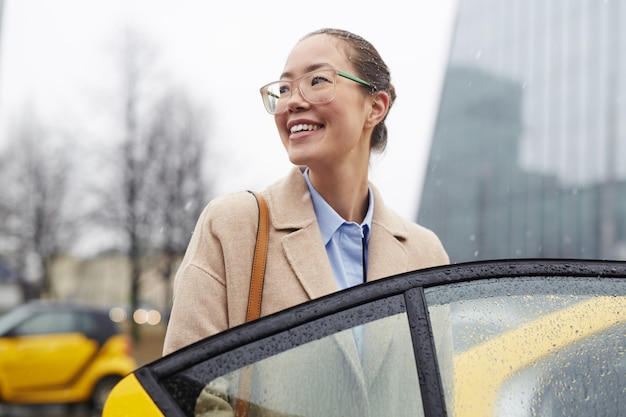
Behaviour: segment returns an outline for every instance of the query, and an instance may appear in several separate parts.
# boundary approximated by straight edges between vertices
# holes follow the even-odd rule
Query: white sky
[[[90,140],[105,140],[106,135],[97,134],[101,113],[106,106],[101,99],[110,83],[113,46],[124,28],[130,26],[157,45],[160,57],[172,79],[192,89],[196,100],[209,110],[211,139],[227,161],[220,175],[217,193],[262,188],[286,174],[290,166],[271,117],[263,109],[258,87],[279,77],[287,54],[301,36],[320,27],[337,27],[357,33],[374,44],[390,68],[398,98],[388,117],[389,141],[386,153],[375,161],[370,176],[382,192],[387,204],[407,218],[415,218],[453,28],[456,0],[417,1],[395,0],[322,0],[307,2],[276,0],[234,2],[202,0],[4,0],[0,54],[0,145],[5,144],[8,127],[27,105],[48,123],[83,132],[96,132]]]

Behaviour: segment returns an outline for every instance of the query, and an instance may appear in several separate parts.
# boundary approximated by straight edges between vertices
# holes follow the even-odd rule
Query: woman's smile
[[[290,128],[290,131],[292,134],[297,133],[303,131],[311,131],[316,130],[320,127],[318,125],[308,124],[297,124],[299,125],[295,125]]]

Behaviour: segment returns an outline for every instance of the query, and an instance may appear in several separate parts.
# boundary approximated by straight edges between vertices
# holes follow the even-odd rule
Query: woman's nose
[[[308,107],[309,103],[303,96],[299,87],[292,89],[291,94],[288,100],[288,108],[290,111],[299,110]]]

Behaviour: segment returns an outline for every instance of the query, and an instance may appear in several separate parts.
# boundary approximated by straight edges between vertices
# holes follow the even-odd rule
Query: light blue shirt
[[[311,183],[306,169],[303,174],[309,190],[325,247],[338,287],[343,289],[363,283],[366,279],[367,263],[367,250],[374,207],[373,195],[370,188],[368,195],[369,202],[366,216],[361,224],[344,220],[324,199],[315,189]]]

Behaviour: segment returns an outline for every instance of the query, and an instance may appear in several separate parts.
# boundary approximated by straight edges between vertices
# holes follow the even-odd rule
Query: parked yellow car
[[[105,405],[104,417],[195,417],[231,416],[240,403],[249,403],[249,416],[350,417],[390,415],[395,416],[499,417],[626,416],[626,284],[626,262],[612,261],[541,260],[508,260],[457,264],[417,271],[354,287],[295,307],[210,337],[136,370],[115,387]]]
[[[128,374],[137,368],[132,352],[132,341],[119,331],[115,323],[108,317],[108,310],[78,305],[35,302],[17,307],[0,317],[0,404],[87,403],[97,411],[101,409],[112,387]]]

